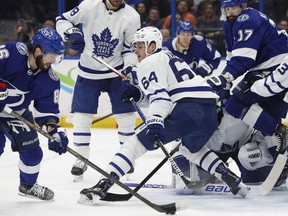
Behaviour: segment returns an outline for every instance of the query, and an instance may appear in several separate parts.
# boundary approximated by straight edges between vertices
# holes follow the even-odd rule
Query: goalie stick
[[[255,196],[259,195],[264,196],[268,194],[273,188],[281,174],[285,166],[287,159],[287,150],[283,153],[285,154],[279,154],[276,159],[275,163],[274,163],[272,168],[269,173],[264,182],[259,185],[253,185],[249,186],[250,188],[250,190],[248,194],[250,196]]]
[[[273,188],[281,174],[285,166],[287,159],[287,151],[283,154],[279,154],[268,175],[265,180],[261,184],[257,185],[246,185],[249,189],[249,194],[248,192],[247,196],[264,196],[271,192]],[[208,183],[202,187],[198,188],[190,189],[193,194],[225,194],[230,193],[230,189],[226,184]],[[153,184],[131,183],[125,183],[127,186],[132,187],[136,187],[135,189],[140,185],[144,188],[172,189],[170,185],[158,184]]]
[[[174,160],[164,146],[164,144],[159,140],[155,141],[155,142],[161,149],[165,155],[168,159],[171,164],[172,168],[174,169],[176,173],[183,181],[188,188],[192,188],[195,187],[195,182],[192,182],[187,179],[187,177],[186,179],[183,173]],[[84,53],[90,56],[101,64],[105,65],[105,66],[120,77],[125,80],[128,80],[128,78],[124,75],[101,59],[91,52],[87,50],[84,50]],[[129,99],[143,121],[144,123],[146,119],[146,118],[142,111],[138,105],[134,100],[133,97]]]
[[[119,180],[115,179],[109,174],[105,171],[87,159],[69,147],[67,145],[67,151],[82,161],[89,166],[94,169],[107,178],[111,180],[116,184],[137,198],[141,201],[155,210],[159,212],[165,213],[168,214],[175,214],[176,211],[185,209],[191,206],[191,200],[178,200],[175,202],[167,204],[161,205],[160,205],[153,203],[142,196],[138,193],[134,191]],[[30,128],[35,130],[50,140],[54,139],[51,135],[33,123],[32,123],[5,105],[4,110],[4,111],[21,121],[28,125]]]

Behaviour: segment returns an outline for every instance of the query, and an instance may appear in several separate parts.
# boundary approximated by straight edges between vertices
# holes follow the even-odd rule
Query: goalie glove
[[[84,49],[85,45],[84,37],[82,32],[81,32],[79,28],[74,27],[70,28],[65,32],[64,31],[65,39],[70,41],[70,48],[78,52],[78,53],[82,53]]]
[[[273,163],[273,158],[264,142],[258,145],[258,144],[254,142],[250,143],[248,143],[241,147],[238,154],[238,158],[242,166],[246,169],[250,171],[256,170],[256,169],[269,165],[272,161]]]

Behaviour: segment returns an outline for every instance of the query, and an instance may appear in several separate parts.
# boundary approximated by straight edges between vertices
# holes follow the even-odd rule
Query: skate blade
[[[41,199],[37,197],[30,195],[25,194],[20,192],[18,192],[18,195],[26,198],[37,200],[47,202],[53,202],[54,200],[54,196],[52,199],[48,200]]]
[[[78,175],[80,176],[74,175],[73,176],[73,182],[79,182],[83,181],[84,177],[83,179],[83,175]]]
[[[93,206],[97,204],[99,200],[100,199],[98,195],[91,194],[85,195],[84,194],[80,194],[80,198],[78,199],[78,203],[82,205],[84,205]]]

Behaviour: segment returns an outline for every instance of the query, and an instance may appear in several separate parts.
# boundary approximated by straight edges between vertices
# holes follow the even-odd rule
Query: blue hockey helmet
[[[184,20],[180,20],[177,26],[176,32],[177,30],[178,34],[180,32],[188,32],[193,33],[194,31],[194,30],[190,22],[191,21]]]
[[[65,47],[64,42],[60,35],[54,30],[50,28],[40,28],[33,36],[31,42],[32,48],[35,49],[35,48],[40,46],[42,48],[42,52],[45,54],[50,53],[58,55],[63,55],[65,50]]]
[[[247,1],[245,0],[221,0],[222,7],[226,8],[227,7],[233,7],[239,5],[241,5]]]

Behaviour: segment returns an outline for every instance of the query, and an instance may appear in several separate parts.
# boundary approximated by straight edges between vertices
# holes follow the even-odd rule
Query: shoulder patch
[[[196,40],[201,41],[205,39],[201,36],[199,35],[195,35],[193,36]]]
[[[28,51],[28,48],[24,43],[18,42],[16,43],[16,47],[19,53],[23,55],[27,55]]]
[[[53,80],[56,81],[60,80],[59,79],[57,75],[53,69],[51,67],[48,72],[49,77]]]
[[[202,41],[204,38],[202,36],[198,35],[194,35],[194,38],[199,41]]]
[[[237,19],[238,22],[243,22],[249,19],[249,15],[247,14],[244,14],[240,15]]]

